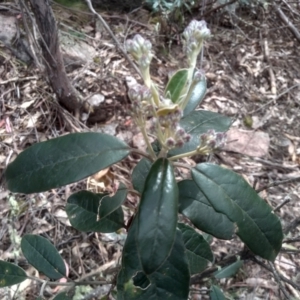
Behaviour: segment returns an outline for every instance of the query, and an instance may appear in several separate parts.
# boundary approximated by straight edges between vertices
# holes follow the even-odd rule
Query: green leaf
[[[97,194],[87,191],[80,191],[70,196],[67,201],[66,211],[72,226],[78,230],[86,232],[90,231],[108,233],[114,232],[123,227],[124,221],[123,209],[120,207],[126,199],[127,194],[127,190],[124,185],[121,185],[116,194],[110,198],[108,194]]]
[[[224,132],[228,130],[231,124],[231,119],[222,115],[212,112],[203,110],[199,110],[191,113],[182,119],[179,125],[184,128],[187,133],[191,135],[191,140],[180,148],[176,148],[170,151],[170,155],[176,155],[195,150],[200,144],[200,135],[207,132],[208,129],[213,129],[217,132]]]
[[[178,227],[182,233],[183,241],[187,250],[187,255],[189,263],[190,273],[191,275],[196,274],[202,272],[206,268],[209,261],[213,262],[214,258],[209,245],[202,236],[189,226],[179,222]]]
[[[73,293],[66,292],[62,292],[55,296],[56,297],[52,299],[54,300],[72,300],[73,298]]]
[[[125,158],[130,152],[129,147],[122,141],[112,136],[106,134],[88,132],[90,133],[75,133],[56,138],[48,141],[35,144],[24,151],[9,165],[5,173],[7,183],[9,191],[28,194],[36,192],[40,192],[66,185],[83,179]]]
[[[192,83],[192,85],[188,94],[189,98],[188,102],[185,108],[184,109],[183,115],[186,116],[192,112],[193,111],[194,111],[204,98],[205,94],[206,94],[207,86],[206,80],[204,77],[204,79],[198,82],[194,85]]]
[[[46,239],[40,236],[27,234],[21,239],[21,248],[24,255],[28,262],[33,266],[40,272],[44,273],[48,278],[56,280],[66,276],[66,269],[65,264],[62,258],[54,246]]]
[[[166,260],[170,253],[175,239],[178,213],[178,189],[174,174],[173,168],[168,159],[160,158],[153,164],[147,177],[141,199],[137,216],[138,229],[137,230],[137,244],[139,255],[144,272],[149,275],[156,271]]]
[[[188,298],[189,288],[189,280],[190,278],[187,259],[181,233],[178,229],[176,233],[176,238],[172,249],[168,258],[162,266],[152,274],[148,276],[143,272],[136,243],[137,227],[137,220],[135,219],[131,226],[124,246],[122,260],[122,266],[117,279],[118,300],[146,300],[164,300],[168,299],[177,300],[185,300]]]
[[[178,183],[179,191],[179,212],[186,216],[192,222],[194,226],[201,230],[214,236],[221,239],[232,239],[234,232],[234,223],[229,220],[227,216],[221,213],[215,211],[215,210],[205,196],[201,191],[193,180],[184,180]]]
[[[210,297],[211,300],[226,300],[226,299],[219,287],[215,285],[214,284],[211,288]]]
[[[168,83],[165,92],[165,96],[168,97],[168,95],[169,95],[173,103],[177,103],[180,99],[180,97],[185,91],[186,86],[188,77],[188,69],[181,69],[176,72],[171,78]]]
[[[18,284],[26,280],[27,278],[25,271],[16,265],[13,264],[5,261],[0,261],[0,288],[1,288]]]
[[[239,260],[232,264],[223,268],[222,269],[215,272],[214,273],[215,278],[217,279],[228,278],[234,276],[243,265],[243,261]]]
[[[144,158],[139,161],[139,162],[135,167],[133,170],[132,175],[132,182],[134,189],[140,193],[142,193],[144,187],[145,181],[151,167],[151,163],[148,159]]]
[[[269,205],[263,200],[257,194],[241,176],[230,170],[208,163],[199,164],[192,171],[192,176],[201,191],[217,212],[224,214],[233,222],[235,222],[238,228],[237,234],[253,253],[269,260],[274,261],[281,247],[283,236],[281,224],[277,216],[272,211]]]

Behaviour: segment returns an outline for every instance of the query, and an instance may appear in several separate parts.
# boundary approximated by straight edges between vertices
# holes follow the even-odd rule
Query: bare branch
[[[274,8],[277,14],[282,21],[286,24],[288,28],[292,33],[298,41],[299,43],[300,41],[300,34],[296,27],[294,25],[288,18],[281,9],[278,5],[273,5]]]
[[[140,76],[142,78],[141,74],[138,68],[133,62],[128,55],[121,45],[108,25],[105,21],[101,16],[101,15],[96,12],[92,5],[91,0],[86,0],[86,2],[90,10],[99,20],[103,26],[107,31],[110,35],[116,44],[119,49],[122,53],[126,59],[135,70]]]
[[[268,189],[272,187],[278,186],[284,184],[293,182],[298,181],[300,181],[300,176],[299,176],[285,180],[279,181],[275,181],[255,191],[258,193],[259,193],[264,190]]]

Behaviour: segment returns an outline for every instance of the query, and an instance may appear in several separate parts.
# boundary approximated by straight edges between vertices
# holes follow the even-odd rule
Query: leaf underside
[[[187,104],[185,108],[184,109],[183,115],[186,116],[196,109],[197,107],[201,102],[203,100],[206,93],[207,86],[205,77],[204,79],[191,86],[191,91],[189,91],[190,96]]]

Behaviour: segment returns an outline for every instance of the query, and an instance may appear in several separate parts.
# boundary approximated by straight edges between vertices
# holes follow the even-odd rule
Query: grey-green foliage
[[[239,0],[230,4],[231,0],[218,0],[218,5],[223,5],[228,3],[228,5],[224,6],[224,9],[229,12],[231,13],[235,13],[238,8],[242,7],[246,8],[253,7],[260,5],[264,6],[264,7],[268,5],[268,1],[266,0]]]
[[[172,1],[162,0],[146,0],[145,2],[148,7],[153,11],[156,12],[161,11],[159,12],[171,13],[176,9],[186,8],[189,9],[195,4],[195,1],[191,0],[176,0]]]

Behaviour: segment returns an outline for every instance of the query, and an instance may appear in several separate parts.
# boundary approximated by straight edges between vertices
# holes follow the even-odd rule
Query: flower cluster
[[[210,37],[211,34],[209,29],[207,28],[206,23],[204,20],[200,21],[193,20],[183,32],[183,36],[185,40],[185,45],[187,57],[189,62],[190,66],[195,67],[197,57],[202,47],[203,43],[204,40]]]
[[[133,116],[137,116],[145,115],[146,117],[151,116],[153,116],[153,108],[151,104],[152,93],[151,93],[150,89],[143,85],[136,84],[130,88],[128,92],[128,96],[131,101],[131,107],[132,111],[131,111]]]
[[[186,29],[184,30],[183,35],[183,36],[186,40],[186,42],[190,43],[190,44],[203,42],[202,41],[202,40],[207,39],[211,35],[210,31],[207,27],[206,23],[203,19],[202,21],[192,20]]]
[[[152,46],[151,42],[145,39],[140,35],[136,35],[125,43],[127,52],[131,54],[138,66],[145,85],[136,85],[129,90],[128,95],[132,102],[131,111],[136,123],[140,128],[149,149],[151,156],[156,157],[149,140],[146,130],[146,118],[151,117],[152,119],[151,134],[155,135],[161,145],[164,152],[176,147],[181,147],[186,143],[190,141],[191,137],[184,129],[180,127],[180,121],[183,115],[183,111],[189,101],[193,95],[194,89],[199,82],[203,80],[204,75],[203,71],[195,71],[196,67],[197,57],[202,47],[204,39],[210,37],[210,31],[206,26],[206,22],[193,20],[188,26],[183,33],[189,66],[187,73],[186,83],[182,90],[178,101],[170,98],[168,92],[163,96],[161,96],[156,86],[152,81],[150,74],[150,63],[153,57],[151,52]],[[201,136],[199,146],[196,151],[203,153],[208,153],[218,148],[222,147],[225,142],[225,135],[221,133],[216,133],[213,131],[209,131]]]
[[[210,130],[200,136],[200,145],[198,148],[199,152],[204,153],[210,153],[214,151],[218,150],[224,147],[225,146],[227,135],[226,137],[226,132],[214,132],[216,131],[212,129]]]
[[[166,147],[169,149],[176,147],[180,148],[181,147],[186,143],[190,141],[191,136],[190,135],[186,133],[184,129],[178,126],[175,131],[175,133],[173,137],[170,137],[166,139]]]
[[[191,136],[186,133],[184,129],[180,127],[179,123],[182,117],[182,111],[177,105],[173,105],[158,109],[156,113],[157,117],[153,122],[152,128],[157,135],[159,140],[163,147],[167,148],[169,150],[175,147],[181,147],[190,140]]]
[[[143,38],[141,35],[137,34],[133,38],[126,41],[125,45],[126,49],[133,57],[139,66],[144,69],[149,67],[151,60],[153,56],[151,52],[152,45],[150,41]]]
[[[145,39],[140,35],[136,34],[133,38],[126,41],[125,45],[126,49],[133,57],[139,68],[140,72],[146,86],[151,89],[153,97],[153,104],[159,105],[159,94],[152,82],[150,74],[150,63],[152,59],[153,55],[151,52],[152,46],[151,42]]]
[[[198,82],[203,80],[205,78],[205,74],[204,70],[200,69],[200,70],[195,71],[193,79],[194,82]]]

